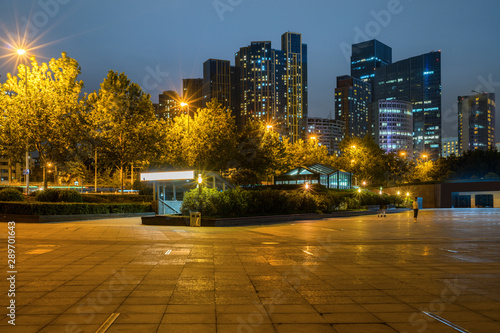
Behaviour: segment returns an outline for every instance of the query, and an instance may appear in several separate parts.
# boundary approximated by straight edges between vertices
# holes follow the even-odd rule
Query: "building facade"
[[[351,76],[363,80],[363,81],[371,84],[373,89],[375,69],[392,63],[392,48],[375,39],[373,40],[367,41],[355,44],[352,45],[351,66]]]
[[[209,59],[203,63],[203,85],[202,89],[203,97],[203,101],[202,106],[205,107],[214,97],[225,109],[231,107],[231,78],[230,61],[217,59]]]
[[[453,154],[457,156],[461,154],[458,148],[458,137],[450,137],[448,138],[443,138],[442,141],[442,152],[441,157],[446,158],[449,156],[453,155]]]
[[[203,101],[203,78],[189,78],[187,79],[183,79],[183,91],[182,100],[189,105],[190,110],[195,111],[200,108],[204,108]]]
[[[403,101],[410,101],[413,105],[413,147],[415,156],[425,153],[432,159],[438,159],[441,153],[441,138],[442,134],[441,119],[441,53],[435,51],[417,56],[380,67],[375,70],[373,101],[397,99]]]
[[[327,147],[329,155],[334,155],[338,156],[340,154],[339,143],[343,140],[344,136],[344,123],[341,121],[332,119],[316,117],[307,117],[307,133],[308,139],[313,139],[318,140],[318,145]]]
[[[480,149],[485,150],[495,147],[495,93],[482,93],[471,96],[458,96],[458,149],[460,153],[470,150]]]
[[[337,87],[335,90],[335,119],[340,120],[344,122],[344,136],[352,136],[363,137],[368,134],[372,133],[371,129],[369,111],[371,100],[372,102],[371,88],[370,84],[354,77],[345,75],[337,77]]]
[[[307,103],[307,45],[302,43],[302,36],[298,33],[286,32],[281,37],[281,48],[284,53],[285,59],[285,74],[284,78],[285,94],[285,118],[287,135],[294,142],[298,140],[305,127],[305,122],[308,116]]]
[[[404,156],[409,159],[413,159],[413,124],[412,105],[410,102],[395,100],[378,100],[374,106],[374,111],[378,124],[378,131],[377,136],[379,145],[381,149],[388,153],[393,153]]]
[[[180,111],[180,97],[176,91],[165,91],[159,95],[159,101],[158,106],[155,110],[158,118],[170,119],[176,116]]]
[[[239,76],[239,83],[233,82],[233,86],[239,85],[237,94],[234,99],[236,106],[239,119],[238,123],[242,126],[251,119],[258,119],[270,124],[284,136],[289,137],[293,143],[300,138],[305,130],[307,114],[307,46],[303,44],[301,34],[288,32],[282,35],[282,50],[273,49],[270,41],[253,41],[249,46],[243,47],[235,54],[235,62],[234,77]]]

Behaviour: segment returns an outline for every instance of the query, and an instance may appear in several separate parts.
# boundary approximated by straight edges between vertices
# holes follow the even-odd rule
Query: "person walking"
[[[419,207],[418,203],[418,199],[416,196],[412,204],[412,206],[414,213],[414,222],[417,222],[418,213]]]

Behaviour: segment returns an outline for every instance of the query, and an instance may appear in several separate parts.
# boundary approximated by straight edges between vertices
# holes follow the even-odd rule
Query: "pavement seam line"
[[[120,314],[121,313],[112,313],[106,320],[99,328],[95,333],[102,333],[106,332]]]
[[[462,333],[471,333],[471,332],[449,321],[437,315],[430,312],[424,311],[421,312],[432,318]]]

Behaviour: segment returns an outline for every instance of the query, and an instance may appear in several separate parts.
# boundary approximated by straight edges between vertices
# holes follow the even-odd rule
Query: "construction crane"
[[[487,92],[481,91],[483,92],[479,92],[475,90],[471,90],[471,92],[473,92],[477,94],[484,94]]]

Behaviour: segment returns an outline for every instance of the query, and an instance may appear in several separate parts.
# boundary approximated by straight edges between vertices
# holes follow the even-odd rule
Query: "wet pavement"
[[[422,210],[416,224],[410,212],[389,215],[385,218],[366,216],[285,223],[263,226],[213,228],[142,226],[139,218],[42,224],[16,224],[16,264],[15,297],[9,297],[9,284],[5,277],[0,282],[0,304],[3,312],[0,322],[0,331],[5,332],[282,332],[485,332],[500,332],[500,209],[456,209],[452,210]],[[7,223],[0,223],[2,275],[7,277]],[[6,306],[15,298],[15,326],[9,326]]]

